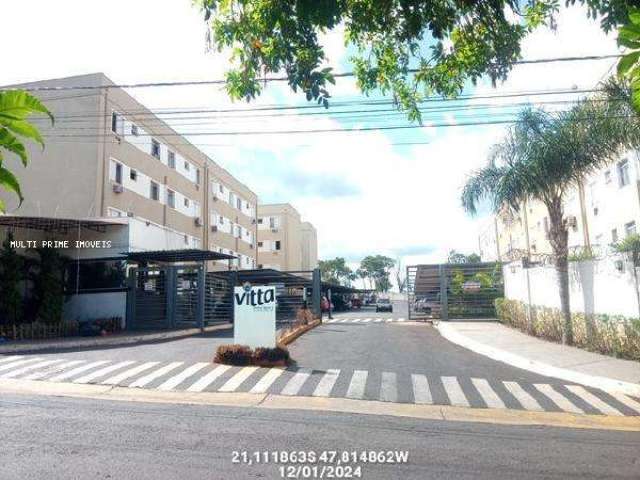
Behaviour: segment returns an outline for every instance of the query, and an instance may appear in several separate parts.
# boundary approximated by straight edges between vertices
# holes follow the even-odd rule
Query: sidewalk
[[[564,346],[527,335],[517,330],[492,321],[438,322],[436,327],[447,340],[478,353],[513,366],[544,375],[578,383],[608,391],[640,397],[640,362],[622,360],[572,347]]]
[[[183,338],[199,335],[203,332],[198,328],[189,328],[191,329],[151,331],[126,331],[107,336],[85,337],[69,337],[39,340],[23,340],[0,343],[0,354],[10,354],[32,352],[47,350],[55,350],[78,349],[96,347],[107,347],[122,346],[132,344],[141,344]],[[204,328],[204,333],[233,328],[231,323],[209,326]]]

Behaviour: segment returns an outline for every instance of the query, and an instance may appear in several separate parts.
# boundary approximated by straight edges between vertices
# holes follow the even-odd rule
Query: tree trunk
[[[557,198],[547,204],[550,222],[549,233],[549,240],[553,250],[554,256],[554,263],[556,271],[560,298],[561,311],[563,319],[562,334],[562,343],[568,345],[573,344],[573,330],[570,307],[569,279],[568,268],[568,230],[564,219],[561,198]]]

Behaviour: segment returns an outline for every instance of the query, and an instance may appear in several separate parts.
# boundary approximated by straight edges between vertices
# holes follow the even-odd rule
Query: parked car
[[[351,299],[351,305],[353,309],[360,309],[362,306],[362,300],[358,298],[355,298]]]
[[[391,312],[393,311],[393,307],[391,302],[390,299],[386,298],[379,298],[376,303],[376,312],[380,312],[385,311]]]

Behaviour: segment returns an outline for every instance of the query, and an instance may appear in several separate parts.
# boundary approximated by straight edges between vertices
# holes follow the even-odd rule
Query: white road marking
[[[22,380],[38,380],[49,375],[52,375],[56,373],[61,372],[65,370],[70,367],[84,363],[86,362],[82,360],[75,360],[73,361],[68,361],[57,365],[53,368],[47,368],[41,371],[36,372],[26,376]]]
[[[533,386],[544,395],[547,397],[560,408],[565,411],[575,413],[584,413],[584,411],[576,406],[568,399],[557,391],[553,389],[553,387],[547,384],[534,384]]]
[[[343,320],[342,320],[338,323],[345,323],[349,322],[349,319],[345,319]]]
[[[398,318],[397,321],[400,322],[404,322],[405,320],[405,318]]]
[[[42,360],[42,358],[38,357],[33,357],[24,359],[22,356],[23,360],[15,360],[9,363],[0,366],[0,372],[3,371],[8,371],[12,369],[20,366],[25,365],[28,363],[35,362]]]
[[[362,323],[367,323],[371,322],[372,319],[368,318],[366,319],[364,319]]]
[[[368,373],[367,371],[355,370],[352,376],[352,378],[345,397],[349,398],[358,399],[363,398],[365,390]]]
[[[502,400],[490,385],[486,379],[478,378],[472,378],[471,380],[473,384],[486,404],[490,408],[498,408],[502,409],[507,408]]]
[[[352,323],[357,323],[361,321],[361,319],[354,319],[353,318]]]
[[[432,404],[433,402],[431,394],[427,377],[425,375],[415,374],[411,374],[414,396],[414,400],[416,404]]]
[[[640,403],[624,394],[618,393],[608,392],[609,394],[621,403],[638,413],[640,413]]]
[[[85,384],[90,382],[99,377],[104,376],[113,372],[121,368],[123,368],[135,363],[134,361],[124,361],[103,368],[90,373],[75,380],[73,380],[73,383]]]
[[[150,383],[156,379],[183,365],[183,362],[173,362],[152,372],[147,375],[140,378],[136,381],[129,385],[129,387],[143,387]]]
[[[607,415],[623,416],[623,414],[618,410],[606,403],[590,392],[585,389],[581,386],[575,385],[567,385],[566,388],[599,411]]]
[[[536,399],[523,389],[518,383],[514,382],[504,381],[503,384],[506,388],[526,410],[537,411],[545,411],[539,404]]]
[[[338,319],[332,319],[330,320],[329,320],[325,323],[335,323],[339,321]]]
[[[218,378],[228,370],[231,368],[229,365],[220,365],[216,367],[216,368],[209,372],[189,387],[188,387],[186,391],[191,392],[199,392],[203,391]]]
[[[392,318],[388,318],[384,321],[388,323],[389,323],[393,321],[393,320]]]
[[[275,381],[275,380],[281,376],[284,371],[283,369],[272,368],[268,370],[266,374],[256,383],[250,391],[252,393],[265,393],[268,389]]]
[[[209,363],[204,362],[200,362],[192,365],[176,375],[168,379],[156,388],[158,389],[156,390],[167,391],[174,389],[184,381],[205,367],[209,365]]]
[[[451,405],[458,406],[463,406],[468,407],[470,405],[456,377],[441,377],[442,382],[447,395],[450,401]]]
[[[55,376],[48,379],[48,381],[53,381],[53,382],[66,380],[70,378],[85,372],[93,368],[109,363],[111,363],[107,361],[96,361],[78,367],[74,369],[67,371]]]
[[[382,320],[384,319],[378,318],[374,320],[374,323],[378,323],[382,322]]]
[[[225,392],[232,392],[236,390],[248,377],[259,368],[255,366],[251,366],[249,367],[244,367],[228,380],[225,384],[220,387],[218,391]]]
[[[382,372],[381,380],[380,393],[380,401],[395,402],[398,400],[397,382],[397,374],[393,372]]]
[[[288,382],[280,393],[283,395],[295,395],[299,392],[303,385],[311,374],[312,370],[305,368],[300,368],[295,374]]]
[[[337,380],[340,373],[340,369],[328,369],[316,387],[312,395],[319,397],[329,397],[332,390]]]
[[[54,364],[62,362],[64,360],[59,359],[57,360],[48,360],[25,366],[16,370],[11,371],[7,373],[0,375],[0,378],[6,379],[10,378],[14,378],[27,372],[44,367],[50,366]]]
[[[125,380],[130,378],[151,368],[159,364],[161,362],[147,362],[127,370],[105,380],[100,383],[107,385],[116,385]]]

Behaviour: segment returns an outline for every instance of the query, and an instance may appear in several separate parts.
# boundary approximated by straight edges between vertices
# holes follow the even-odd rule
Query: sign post
[[[234,344],[247,345],[252,348],[263,347],[274,348],[276,344],[276,288],[272,286],[253,286],[246,284],[242,286],[234,288]]]

